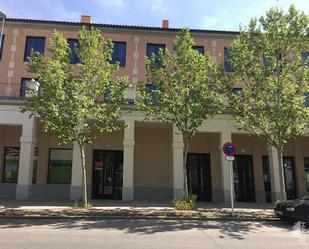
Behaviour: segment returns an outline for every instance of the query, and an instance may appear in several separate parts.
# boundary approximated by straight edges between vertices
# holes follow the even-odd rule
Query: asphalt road
[[[236,249],[247,248],[253,249],[258,248],[277,249],[283,249],[309,248],[309,231],[297,226],[293,226],[278,222],[237,222],[215,221],[177,220],[138,220],[116,219],[94,220],[42,219],[38,220],[24,219],[0,219],[0,249],[84,249],[92,249],[96,248],[109,249],[174,249],[209,248],[213,249],[222,248]]]

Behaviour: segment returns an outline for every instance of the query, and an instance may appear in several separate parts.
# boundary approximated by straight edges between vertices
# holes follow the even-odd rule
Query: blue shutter
[[[305,95],[305,105],[304,103],[305,107],[309,107],[309,92],[307,92],[303,95]]]
[[[192,46],[192,50],[193,49],[204,55],[204,46]]]
[[[2,58],[2,56],[4,44],[4,40],[5,36],[3,34],[2,36],[1,44],[0,51],[0,61]]]
[[[302,60],[305,61],[306,59],[306,62],[307,60],[306,65],[309,66],[309,62],[308,58],[309,56],[309,52],[302,52],[301,55]]]
[[[77,39],[67,39],[68,44],[70,49],[70,60],[71,64],[75,64],[80,63],[80,60],[77,55],[75,49],[75,43],[79,49],[80,45]]]
[[[113,42],[113,50],[111,63],[114,64],[117,62],[119,62],[119,66],[121,67],[125,67],[126,59],[126,43],[124,42]]]
[[[234,70],[229,60],[230,60],[231,56],[229,49],[225,47],[224,50],[224,64],[225,72],[233,72]]]

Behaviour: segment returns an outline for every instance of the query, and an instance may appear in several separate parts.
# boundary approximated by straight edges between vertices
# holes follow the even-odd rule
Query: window
[[[193,49],[204,55],[204,46],[192,46],[192,50]]]
[[[104,91],[104,100],[103,98],[104,103],[110,103],[110,100],[111,88],[109,84],[108,87],[107,85]]]
[[[302,60],[307,60],[307,61],[306,65],[309,66],[309,61],[308,60],[309,56],[309,52],[302,52],[301,55]]]
[[[309,157],[305,157],[304,160],[304,165],[305,175],[306,189],[308,193],[309,191]]]
[[[73,155],[72,149],[50,149],[49,157],[48,172],[48,183],[66,184],[70,184],[71,183],[71,179],[72,157],[72,153]]]
[[[237,95],[241,96],[242,94],[242,88],[236,88],[236,87],[232,89],[232,92],[236,95]]]
[[[113,42],[113,50],[111,63],[114,64],[117,62],[119,62],[119,66],[121,67],[125,67],[126,61],[126,42]]]
[[[32,50],[34,50],[42,54],[44,54],[45,42],[45,37],[33,37],[27,36],[26,41],[25,52],[24,57],[24,61],[25,61],[29,60],[27,59],[31,54]]]
[[[0,51],[0,61],[2,58],[4,44],[4,40],[5,36],[3,34],[2,36],[1,44]]]
[[[157,99],[156,96],[151,92],[156,89],[154,85],[150,84],[146,84],[146,88],[149,93],[152,93],[150,98],[151,99],[147,100],[147,104],[151,105],[155,105],[157,103]]]
[[[165,48],[165,44],[147,44],[147,47],[146,56],[150,58],[153,54],[156,56],[160,55],[159,54],[160,49],[164,50]],[[162,64],[159,58],[156,58],[156,66],[161,68]]]
[[[303,95],[305,95],[305,104],[304,102],[305,107],[309,107],[309,92],[307,92]]]
[[[6,147],[5,150],[4,170],[3,175],[3,182],[8,183],[17,183],[18,176],[19,162],[20,152],[20,148],[18,147]],[[33,168],[32,183],[36,183],[37,164],[38,162],[38,148],[35,148],[34,153],[33,164]]]
[[[231,56],[229,49],[225,47],[224,50],[224,66],[225,72],[233,72],[234,70],[229,60],[230,60]]]
[[[271,203],[272,199],[271,192],[271,182],[269,166],[269,161],[268,156],[262,156],[262,164],[263,174],[264,188],[266,201],[267,203]]]
[[[25,97],[26,95],[26,83],[32,79],[30,78],[22,78],[21,80],[20,91],[20,95],[18,96],[22,97]]]
[[[80,63],[80,59],[79,59],[75,50],[75,43],[77,47],[79,47],[79,43],[77,39],[67,39],[68,44],[71,52],[70,56],[70,60],[71,64],[75,64]]]

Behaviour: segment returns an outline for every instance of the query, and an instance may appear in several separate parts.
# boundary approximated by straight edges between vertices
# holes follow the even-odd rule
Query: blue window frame
[[[79,49],[79,43],[77,39],[67,39],[67,42],[69,46],[71,52],[70,56],[70,60],[71,64],[75,64],[80,63],[80,59],[79,59],[75,50],[75,43]]]
[[[103,99],[104,103],[110,103],[110,98],[111,90],[110,86],[106,86],[105,90],[104,91],[103,97],[105,97]]]
[[[148,43],[147,46],[146,55],[149,59],[153,54],[157,56],[159,55],[159,53],[160,49],[165,50],[165,44],[152,44]],[[156,61],[156,65],[157,67],[161,67],[162,65],[161,61],[157,58]]]
[[[305,107],[309,107],[309,92],[307,92],[303,95],[305,95],[305,105],[304,103]]]
[[[27,36],[26,39],[25,51],[24,56],[24,61],[25,61],[29,60],[27,59],[31,54],[32,49],[42,54],[44,54],[45,44],[45,37],[39,37]]]
[[[26,82],[30,81],[32,79],[30,78],[22,78],[21,81],[20,90],[20,94],[19,96],[21,97],[25,97],[26,91]]]
[[[113,42],[113,50],[111,63],[114,64],[117,62],[119,62],[119,66],[121,67],[125,67],[126,63],[126,42]]]
[[[3,49],[4,45],[5,35],[2,35],[1,45],[0,50],[0,61],[2,58]]]
[[[230,52],[228,48],[224,47],[224,66],[225,72],[233,72],[234,70],[229,60],[230,60],[231,56]]]
[[[193,49],[204,55],[204,46],[192,46],[192,50]]]

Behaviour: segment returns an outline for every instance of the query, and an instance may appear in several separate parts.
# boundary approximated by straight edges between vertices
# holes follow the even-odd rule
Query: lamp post
[[[0,36],[0,51],[1,49],[3,37],[4,27],[4,23],[6,16],[3,12],[0,11],[0,19],[2,19],[2,22]]]

